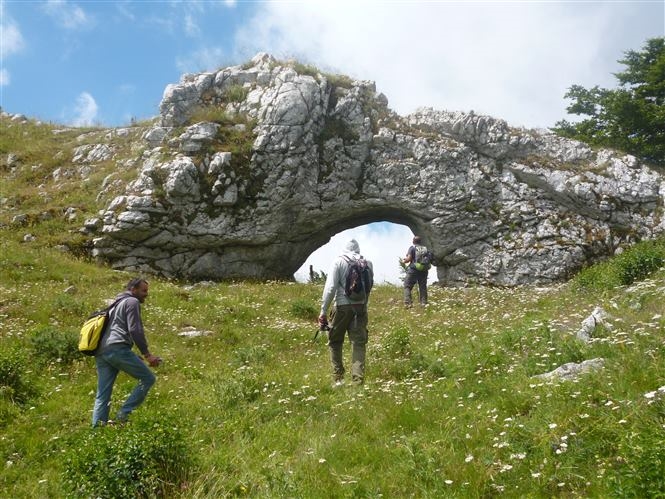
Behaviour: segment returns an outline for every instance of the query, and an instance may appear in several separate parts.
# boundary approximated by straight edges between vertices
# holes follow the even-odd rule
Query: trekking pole
[[[316,341],[316,340],[318,336],[321,331],[330,331],[330,328],[328,324],[323,324],[319,326],[319,327],[316,331],[314,336],[312,340],[312,342]]]

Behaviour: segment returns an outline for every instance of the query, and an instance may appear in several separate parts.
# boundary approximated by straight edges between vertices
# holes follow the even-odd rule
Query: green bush
[[[385,334],[381,344],[382,348],[389,357],[397,358],[400,357],[406,357],[410,355],[412,351],[410,336],[408,329],[404,328],[397,328]]]
[[[74,436],[64,455],[63,483],[74,497],[102,497],[125,498],[148,497],[171,497],[185,485],[190,475],[194,463],[186,444],[182,429],[177,426],[172,417],[167,416],[160,419],[144,419],[119,427],[101,427],[83,430]]]
[[[5,398],[5,391],[8,387],[0,386],[0,428],[6,427],[10,423],[20,414],[20,409],[7,398]]]
[[[662,267],[665,262],[665,251],[661,246],[654,242],[646,242],[640,244],[621,254],[616,260],[617,270],[619,281],[622,285],[628,285],[645,278],[655,271]]]
[[[290,308],[291,314],[295,317],[303,319],[315,321],[318,317],[319,309],[309,300],[300,299],[293,302]]]
[[[221,374],[213,376],[211,383],[213,392],[220,407],[226,409],[234,407],[244,402],[253,402],[260,397],[262,386],[256,374],[248,370],[237,370],[232,376]]]
[[[67,366],[82,355],[78,351],[78,339],[76,335],[70,332],[63,331],[50,327],[45,327],[36,330],[30,338],[32,349],[36,357],[44,364],[60,363]]]
[[[22,405],[29,401],[37,392],[33,385],[27,380],[26,353],[17,346],[4,349],[0,353],[0,398],[13,404]]]
[[[620,446],[619,455],[623,458],[614,468],[609,480],[615,497],[637,498],[656,497],[665,497],[665,431],[661,424],[655,424],[650,427],[638,432],[630,432]]]
[[[630,285],[647,277],[665,264],[665,249],[664,242],[660,240],[654,241],[645,241],[637,244],[611,260],[596,264],[581,271],[574,280],[578,287],[601,290],[608,290],[618,286]]]
[[[436,359],[425,352],[419,352],[415,352],[410,355],[409,362],[410,368],[412,373],[419,373],[434,379],[443,377],[450,374],[448,369],[441,359]]]
[[[576,287],[582,289],[586,289],[601,290],[610,289],[618,285],[618,281],[613,273],[611,273],[611,267],[609,262],[601,262],[583,269],[574,277],[573,282]]]
[[[249,88],[243,86],[239,84],[234,84],[227,88],[224,94],[225,99],[229,102],[238,103],[243,102],[246,98],[249,92]]]

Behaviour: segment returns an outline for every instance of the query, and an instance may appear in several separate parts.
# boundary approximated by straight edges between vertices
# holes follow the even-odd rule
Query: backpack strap
[[[107,312],[114,308],[115,306],[125,299],[129,298],[131,296],[123,296],[119,298],[118,298],[105,309]]]
[[[110,324],[108,315],[113,308],[118,304],[124,300],[130,297],[131,296],[122,296],[114,301],[113,303],[104,309],[105,310],[105,314],[107,317],[107,321],[105,325],[104,326],[100,339],[100,343],[107,332],[109,328]]]

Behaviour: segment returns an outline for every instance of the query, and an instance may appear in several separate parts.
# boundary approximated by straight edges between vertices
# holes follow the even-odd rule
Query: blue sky
[[[0,0],[0,104],[4,111],[64,124],[117,126],[157,115],[165,85],[179,81],[182,73],[203,71],[245,62],[261,50],[281,59],[294,58],[329,71],[374,81],[393,109],[404,115],[421,106],[475,112],[505,119],[511,125],[535,128],[552,126],[556,121],[566,117],[564,94],[572,84],[613,88],[617,82],[611,74],[623,68],[617,61],[627,49],[640,50],[647,38],[665,35],[665,0],[595,1],[397,1],[393,0],[279,1],[206,0],[168,1]],[[379,268],[387,268],[386,280],[395,281],[397,256],[405,253],[411,234],[404,226],[385,236],[383,228],[367,227],[355,235],[368,241],[366,254],[384,259],[386,244],[404,241]],[[327,268],[329,255],[317,259],[323,248],[309,258],[316,268]],[[330,242],[336,253],[348,234]]]

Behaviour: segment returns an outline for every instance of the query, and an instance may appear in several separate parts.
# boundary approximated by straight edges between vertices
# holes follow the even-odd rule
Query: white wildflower
[[[501,473],[503,473],[509,471],[513,469],[513,466],[509,464],[504,464],[499,471]]]

